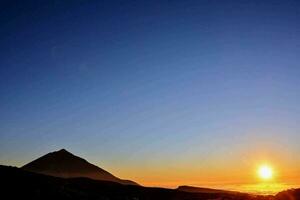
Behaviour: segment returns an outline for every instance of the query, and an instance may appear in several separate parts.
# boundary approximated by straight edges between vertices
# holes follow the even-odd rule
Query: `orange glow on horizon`
[[[171,188],[176,188],[181,185],[188,185],[198,187],[221,189],[234,191],[247,192],[257,194],[275,194],[280,191],[292,188],[296,188],[300,185],[297,168],[289,168],[290,163],[286,162],[282,157],[270,157],[258,152],[253,154],[244,160],[230,160],[230,158],[218,159],[211,158],[206,160],[206,162],[195,162],[195,159],[177,164],[162,160],[158,165],[155,161],[147,165],[134,165],[127,166],[126,170],[119,171],[118,176],[129,178],[136,181],[142,185],[147,186]],[[265,157],[271,158],[266,160]]]

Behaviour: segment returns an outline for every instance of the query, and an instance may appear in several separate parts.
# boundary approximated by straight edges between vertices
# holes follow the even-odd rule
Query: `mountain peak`
[[[71,153],[65,149],[60,149],[60,150],[49,153],[23,166],[22,169],[33,172],[54,176],[66,178],[79,177],[85,177],[98,180],[103,180],[116,182],[124,184],[133,184],[138,185],[131,181],[123,180],[116,177],[110,173],[90,163],[84,159],[77,156]]]
[[[57,151],[51,152],[53,154],[65,154],[75,156],[73,154],[66,150],[66,149],[63,148]]]
[[[70,153],[65,149],[63,148],[57,151],[58,152]]]

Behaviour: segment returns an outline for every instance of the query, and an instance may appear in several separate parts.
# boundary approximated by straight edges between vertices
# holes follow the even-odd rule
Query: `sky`
[[[249,184],[260,182],[254,174],[258,164],[268,163],[274,168],[277,183],[300,185],[300,105],[300,22],[300,2],[296,1],[229,1],[204,0],[198,1],[56,1],[0,1],[0,163],[6,165],[21,166],[46,153],[64,148],[111,172],[120,177],[134,180],[144,185],[172,187],[183,184],[202,185],[230,185]]]

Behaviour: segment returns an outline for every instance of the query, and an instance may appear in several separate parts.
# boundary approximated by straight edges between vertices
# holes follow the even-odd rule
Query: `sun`
[[[258,176],[263,180],[269,180],[273,178],[273,170],[270,166],[266,165],[263,165],[259,167],[258,172]]]

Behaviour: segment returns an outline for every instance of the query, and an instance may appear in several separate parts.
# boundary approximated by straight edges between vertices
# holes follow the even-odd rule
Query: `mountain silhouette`
[[[134,182],[129,180],[125,180],[121,179],[102,169],[96,166],[77,156],[76,156],[64,149],[61,150],[49,153],[21,167],[24,170],[28,171],[57,177],[68,178],[84,177],[93,179],[97,180],[110,181],[128,185],[139,185]]]

